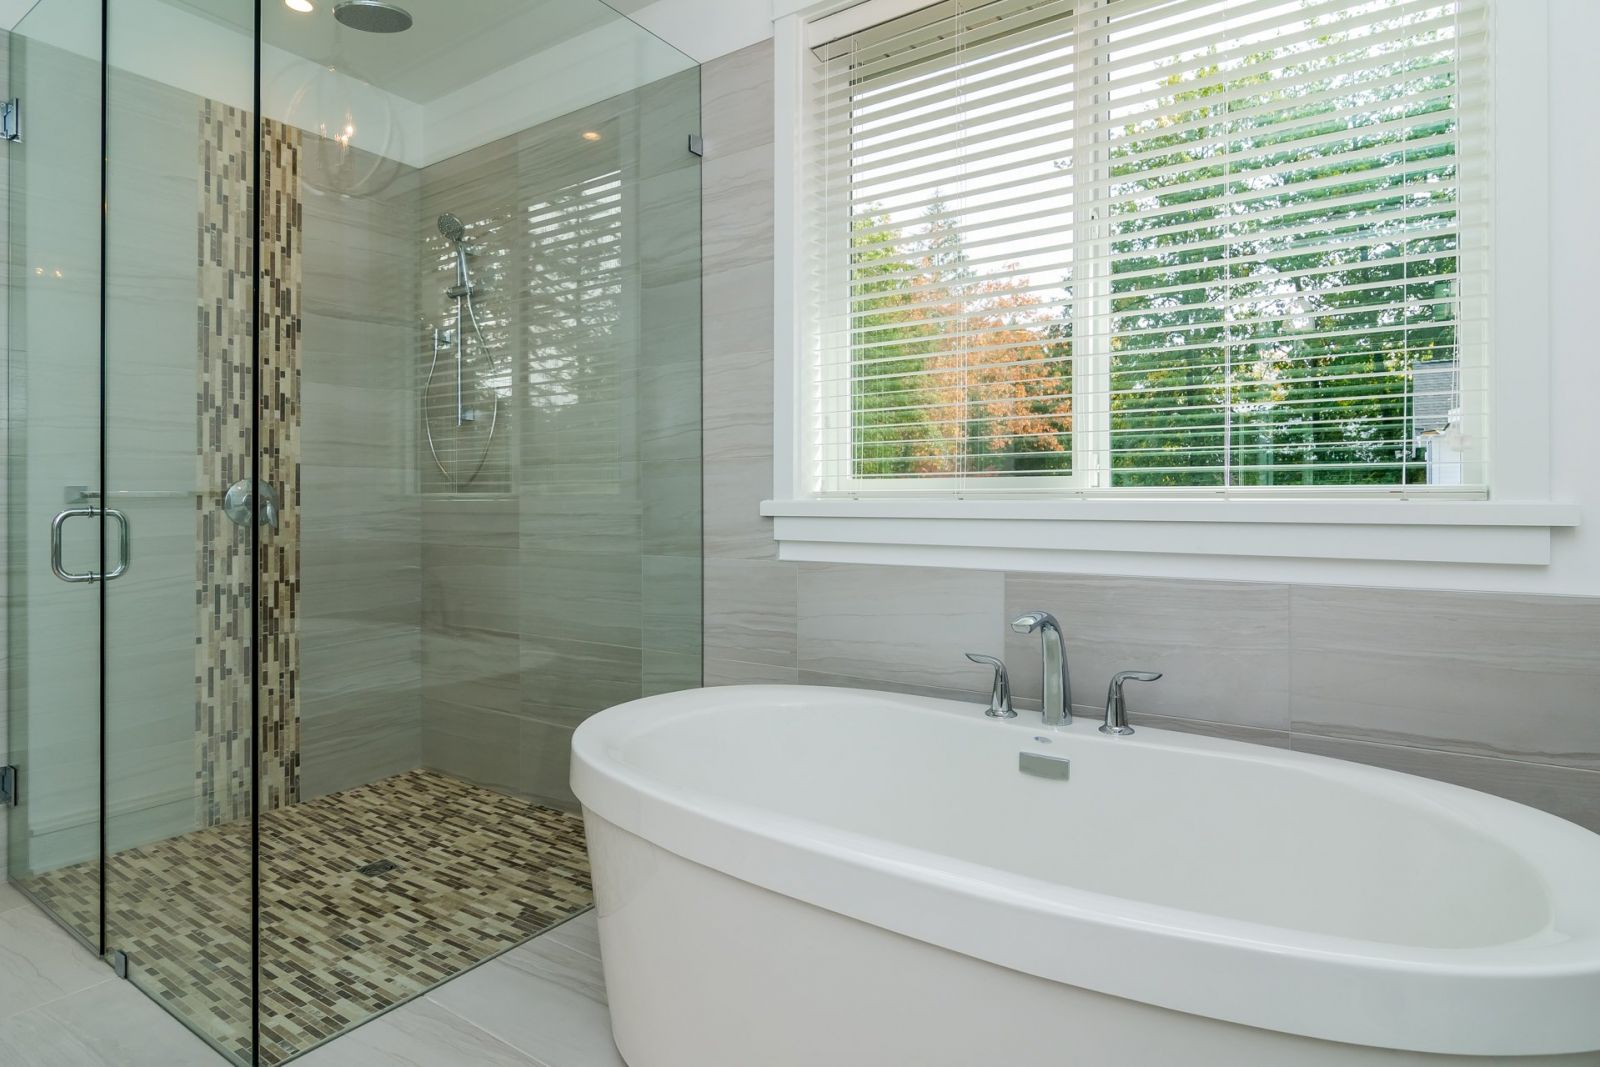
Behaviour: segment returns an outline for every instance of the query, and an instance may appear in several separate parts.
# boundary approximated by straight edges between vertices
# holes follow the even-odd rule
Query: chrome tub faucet
[[[1023,614],[1011,622],[1011,629],[1018,634],[1040,632],[1042,645],[1042,709],[1043,721],[1046,726],[1069,725],[1072,721],[1072,701],[1069,669],[1062,633],[1057,619],[1047,612],[1037,611]]]

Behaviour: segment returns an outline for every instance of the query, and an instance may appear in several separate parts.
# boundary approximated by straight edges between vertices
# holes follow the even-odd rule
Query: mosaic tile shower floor
[[[262,815],[262,1064],[279,1064],[578,913],[591,904],[590,874],[580,818],[426,771],[415,771]],[[127,952],[136,984],[217,1045],[249,1063],[249,829],[243,822],[214,827],[115,855],[107,867],[109,943]],[[93,927],[97,892],[96,868],[90,864],[53,871],[26,884],[32,894],[75,926]],[[362,874],[358,869],[384,860],[397,865],[390,872]]]

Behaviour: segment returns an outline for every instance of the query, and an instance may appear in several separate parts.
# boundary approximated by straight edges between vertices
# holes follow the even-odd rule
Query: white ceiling
[[[640,25],[698,62],[703,63],[771,37],[775,0],[611,0],[607,0]],[[792,4],[792,0],[777,0],[778,3]]]
[[[339,69],[404,99],[424,104],[460,89],[537,52],[556,47],[584,33],[621,20],[621,16],[596,0],[398,0],[416,21],[408,31],[392,34],[366,33],[343,26],[333,16],[334,0],[316,0],[312,13],[295,12],[280,2],[267,1],[262,6],[262,43]],[[239,0],[221,6],[214,0],[166,0],[173,5],[212,19],[220,7],[239,6]]]
[[[0,25],[7,29],[12,28],[33,5],[33,0],[0,0]]]
[[[379,35],[350,30],[331,18],[331,0],[315,0],[313,13],[297,14],[277,0],[263,0],[260,105],[268,116],[314,131],[330,124],[323,111],[345,109],[332,119],[348,124],[354,106],[360,148],[420,167],[673,74],[771,36],[771,0],[612,0],[632,9],[629,19],[597,0],[400,0],[417,20],[406,33]],[[254,105],[249,42],[255,0],[112,0],[112,57],[118,68],[179,89],[246,108]],[[41,0],[15,28],[34,40],[92,57],[99,54],[99,7],[90,0]],[[22,0],[0,0],[0,17],[26,5]]]
[[[405,50],[424,68],[415,72],[393,70],[410,85],[409,93],[393,88],[398,95],[423,94],[456,76],[450,61],[435,62],[427,55],[436,39],[472,43],[479,76],[572,35],[575,21],[605,17],[597,0],[398,0],[417,18],[417,26],[397,38],[411,38],[406,49],[376,47],[382,37],[345,32],[347,36],[370,36],[372,41],[353,46],[348,61],[359,68],[367,50],[376,48],[375,66],[390,68],[389,58]],[[700,63],[770,37],[773,0],[607,0],[610,5]],[[269,41],[308,56],[311,49],[328,44],[332,0],[312,0],[320,9],[312,15],[296,15],[276,0],[264,0],[263,15]],[[0,27],[14,27],[37,0],[0,0]],[[219,0],[171,0],[195,10],[217,9]],[[41,0],[47,4],[81,4],[86,0]],[[229,5],[248,10],[250,0],[230,0]],[[282,24],[295,18],[314,21],[297,27]],[[483,33],[485,25],[501,32]],[[790,8],[794,0],[778,0]],[[376,79],[379,70],[366,71]]]

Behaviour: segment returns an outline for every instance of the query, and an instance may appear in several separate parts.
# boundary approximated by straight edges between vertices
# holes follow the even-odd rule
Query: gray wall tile
[[[574,729],[589,715],[640,696],[644,653],[637,645],[627,646],[569,640],[556,637],[528,634],[521,641],[522,671],[521,712],[528,717]]]
[[[1277,748],[1291,748],[1291,736],[1288,732],[1194,719],[1173,717],[1134,710],[1130,710],[1130,721],[1136,729],[1140,726],[1239,741]],[[1100,712],[1091,710],[1089,714],[1096,720],[1100,719]]]
[[[421,741],[422,520],[412,488],[416,467],[414,354],[420,341],[415,320],[416,251],[411,221],[418,207],[415,175],[411,171],[375,198],[307,197],[304,204],[303,268],[305,285],[301,361],[302,434],[301,473],[301,792],[306,799],[359,785],[419,766]]]
[[[703,129],[708,157],[714,158],[772,142],[774,137],[773,43],[770,39],[708,62],[703,69]]]
[[[1093,712],[1103,710],[1110,678],[1119,669],[1149,669],[1164,672],[1158,682],[1133,684],[1126,689],[1131,715],[1140,712],[1281,730],[1288,730],[1288,588],[1279,585],[1064,575],[1007,574],[1004,622],[1028,610],[1052,611],[1061,622],[1069,656],[1075,703]],[[1005,628],[1006,656],[1017,697],[1037,702],[1040,692],[1040,637],[1016,634]]]
[[[707,660],[734,660],[792,668],[798,666],[797,599],[798,593],[798,566],[777,560],[735,560],[709,559],[706,563],[705,653]]]
[[[720,659],[707,658],[704,667],[704,685],[711,686],[761,684],[768,685],[799,684],[800,676],[797,668]]]
[[[685,657],[698,661],[703,652],[703,561],[697,557],[663,556],[643,556],[642,561],[642,646],[645,651]]]
[[[703,657],[697,653],[692,654],[645,648],[641,654],[640,696],[650,696],[696,688],[703,685]]]
[[[423,552],[424,625],[429,629],[477,629],[513,633],[520,632],[523,608],[520,584],[517,580],[517,551],[464,545],[450,546],[427,544]]]
[[[1600,770],[1600,599],[1312,587],[1298,587],[1292,592],[1293,660],[1292,721],[1297,732],[1399,744]]]
[[[569,811],[578,811],[579,804],[569,785],[572,729],[564,726],[527,719],[523,725],[520,741],[521,775],[515,792],[535,801]]]
[[[914,695],[940,699],[987,704],[989,689],[986,681],[981,695],[972,689],[943,687],[914,682],[801,670],[797,681],[802,685],[852,688]]]
[[[707,558],[774,559],[777,555],[777,546],[773,539],[773,520],[759,515],[760,502],[771,495],[773,467],[770,455],[735,454],[735,447],[730,444],[725,458],[714,460],[709,450],[704,473],[704,545]],[[727,437],[707,433],[708,447],[722,447]]]
[[[1493,794],[1546,810],[1600,833],[1600,772],[1470,755],[1409,746],[1383,744],[1294,733],[1291,747],[1295,750],[1368,764],[1439,780]]]
[[[639,465],[640,488],[643,507],[642,526],[644,552],[654,555],[699,556],[701,552],[703,515],[703,476],[700,459],[670,460],[647,460]]]
[[[771,145],[762,145],[714,158],[707,158],[702,169],[705,209],[702,238],[704,272],[711,273],[770,264],[773,259],[774,221],[774,153]]]
[[[772,263],[708,274],[704,278],[706,389],[705,401],[707,426],[756,421],[770,426],[773,397],[774,300]]]
[[[422,766],[510,794],[518,791],[524,776],[522,733],[525,722],[520,716],[490,709],[469,706],[442,699],[429,702],[422,723]]]
[[[302,739],[301,800],[305,800],[359,786],[417,768],[421,765],[422,725],[421,703],[414,679],[396,679],[388,686],[371,685],[353,694],[304,701],[302,713]]]
[[[522,700],[521,636],[514,632],[443,628],[431,626],[423,634],[422,676],[423,714],[425,719],[438,704],[448,704],[481,708],[511,714],[520,711]]]
[[[773,248],[774,195],[771,45],[769,41],[707,64],[704,69],[705,129],[708,153],[703,182],[705,423],[705,553],[709,558],[775,559],[771,520],[759,516],[759,502],[770,495],[772,482]]]
[[[687,151],[687,135],[700,128],[699,70],[693,70],[429,167],[423,173],[418,232],[426,241],[440,210],[476,221],[475,240],[506,255],[484,257],[484,272],[499,263],[485,298],[507,335],[507,348],[535,361],[515,368],[504,436],[509,467],[493,493],[439,494],[437,481],[424,480],[424,760],[474,780],[468,732],[502,739],[501,766],[486,766],[495,787],[570,805],[566,776],[571,730],[594,712],[641,695],[699,685],[702,669],[701,540],[702,536],[700,162]],[[523,235],[528,204],[570,201],[574,185],[615,166],[624,227],[618,239],[529,256]],[[590,287],[601,277],[614,279],[614,299],[578,313],[563,282]],[[435,306],[450,272],[424,283],[423,305]],[[607,131],[602,143],[578,138],[585,128]],[[513,732],[521,752],[509,766]]]
[[[967,651],[999,655],[1003,644],[998,618],[1004,603],[1004,577],[1001,573],[912,567],[879,567],[806,563],[800,565],[797,604],[800,667],[802,671],[971,692],[988,692],[990,671],[964,658]]]
[[[643,646],[643,577],[641,556],[542,549],[522,557],[516,569],[520,572],[521,632],[525,634],[560,636],[580,641]]]

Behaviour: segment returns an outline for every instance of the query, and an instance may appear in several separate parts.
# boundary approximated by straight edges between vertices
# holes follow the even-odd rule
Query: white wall
[[[1600,423],[1591,408],[1600,391],[1600,357],[1590,309],[1600,274],[1593,252],[1600,232],[1600,206],[1589,191],[1600,163],[1600,125],[1592,120],[1592,101],[1600,96],[1600,72],[1586,44],[1600,34],[1600,5],[1587,0],[1493,0],[1507,61],[1518,65],[1496,76],[1516,91],[1496,94],[1529,112],[1497,115],[1503,207],[1497,212],[1497,244],[1513,260],[1524,255],[1538,259],[1507,264],[1496,282],[1506,294],[1533,277],[1549,276],[1548,291],[1499,302],[1523,322],[1500,321],[1494,360],[1514,377],[1524,363],[1537,378],[1543,356],[1548,356],[1549,396],[1496,427],[1498,453],[1543,453],[1547,433],[1549,499],[1577,510],[1578,526],[1554,526],[1548,533],[1548,563],[1510,563],[1503,554],[1455,559],[1492,558],[1495,562],[1414,562],[1426,555],[1339,559],[1354,542],[1325,545],[1307,558],[1223,553],[1215,547],[1196,550],[1192,536],[1181,553],[1166,541],[1146,551],[1129,551],[1119,542],[1070,553],[1022,546],[1004,554],[946,546],[923,530],[893,529],[884,544],[863,547],[820,540],[786,546],[782,558],[1130,576],[1568,595],[1600,595]],[[1529,160],[1533,183],[1548,182],[1547,196],[1512,188],[1522,144],[1533,144],[1546,117],[1550,132],[1544,158]],[[1547,19],[1539,62],[1522,61],[1522,41],[1511,47],[1514,29],[1534,38]],[[1505,474],[1496,477],[1500,501],[1538,498],[1543,487],[1525,493]],[[1244,533],[1297,538],[1295,526],[1245,528]],[[1476,527],[1433,528],[1442,534],[1478,536]],[[1355,527],[1348,536],[1385,535],[1383,527]],[[805,9],[804,0],[776,0],[780,10]],[[1517,539],[1546,536],[1543,527],[1514,533]],[[1155,532],[1148,523],[1128,532],[1142,539]],[[720,209],[715,200],[707,200],[707,219]],[[1545,199],[1551,207],[1547,224],[1540,208]],[[717,145],[711,144],[708,165],[715,165]],[[788,171],[780,151],[779,176]],[[1504,528],[1481,530],[1496,538]]]
[[[1550,200],[1554,216],[1550,250],[1551,297],[1549,307],[1552,354],[1552,492],[1556,497],[1573,501],[1583,508],[1583,526],[1556,538],[1553,563],[1535,587],[1548,592],[1600,594],[1600,419],[1595,410],[1600,396],[1600,331],[1596,331],[1594,310],[1600,278],[1597,244],[1600,240],[1600,200],[1593,192],[1600,170],[1600,124],[1594,115],[1594,102],[1600,98],[1600,64],[1595,63],[1592,44],[1600,34],[1600,5],[1590,0],[1550,0],[1550,103],[1551,125]]]

